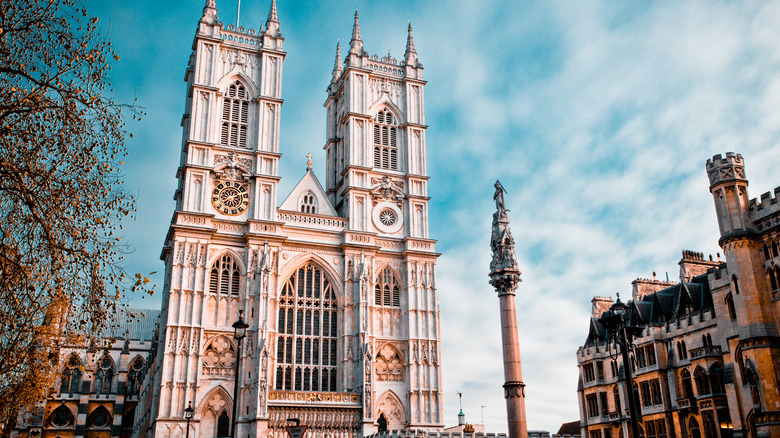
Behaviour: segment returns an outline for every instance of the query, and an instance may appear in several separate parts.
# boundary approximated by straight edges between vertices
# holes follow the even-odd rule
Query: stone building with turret
[[[629,437],[628,398],[632,393],[640,407],[640,432],[646,438],[686,438],[769,437],[780,436],[780,252],[780,205],[777,201],[780,188],[757,199],[749,199],[743,158],[739,154],[729,153],[725,156],[717,155],[706,163],[720,234],[719,242],[725,259],[708,257],[694,251],[682,251],[679,283],[638,278],[634,281],[629,305],[630,324],[642,330],[635,339],[629,367],[634,375],[632,389],[626,389],[624,365],[598,318],[613,305],[611,298],[593,298],[591,321],[586,342],[576,353],[581,376],[578,387],[582,437],[595,438]]]
[[[327,124],[324,142],[326,173],[324,186],[311,168],[312,155],[300,181],[279,204],[279,162],[285,150],[280,138],[284,52],[284,40],[274,0],[264,27],[250,30],[220,23],[215,0],[207,0],[197,28],[185,77],[187,87],[180,167],[171,170],[179,180],[175,210],[161,256],[166,268],[158,343],[143,391],[137,438],[224,437],[234,428],[240,437],[282,437],[291,418],[309,426],[308,437],[355,437],[385,430],[439,430],[443,427],[440,336],[435,267],[435,241],[429,239],[423,67],[418,58],[410,26],[405,30],[406,50],[402,59],[372,56],[364,49],[357,12],[345,56],[337,45],[335,63],[325,96]],[[236,341],[233,325],[241,317],[248,325],[245,339]],[[183,417],[189,403],[195,411],[190,424]]]

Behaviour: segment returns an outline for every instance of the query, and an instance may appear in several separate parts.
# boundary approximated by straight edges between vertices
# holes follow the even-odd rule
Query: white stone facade
[[[284,436],[288,417],[309,425],[311,437],[359,437],[384,429],[442,430],[441,355],[435,268],[435,242],[428,239],[423,85],[422,73],[409,28],[405,60],[371,57],[363,50],[356,13],[350,52],[343,61],[339,52],[327,98],[327,185],[323,188],[310,168],[286,200],[277,209],[280,110],[284,43],[273,2],[265,27],[256,33],[220,24],[214,0],[208,0],[198,27],[187,72],[188,90],[176,208],[162,254],[167,269],[157,349],[141,398],[140,423],[135,436],[168,438],[185,437],[184,410],[191,401],[195,414],[188,434],[193,438],[223,437],[232,416],[236,359],[241,361],[236,435],[244,437]],[[238,357],[232,326],[241,311],[249,327]]]

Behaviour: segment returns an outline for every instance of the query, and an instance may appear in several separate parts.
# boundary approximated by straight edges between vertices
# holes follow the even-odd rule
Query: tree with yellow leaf
[[[98,19],[89,17],[79,2],[72,0],[0,0],[0,359],[0,435],[5,436],[13,429],[20,408],[44,397],[46,388],[54,385],[54,372],[58,367],[58,347],[70,336],[98,337],[106,334],[117,314],[122,314],[124,291],[144,288],[148,278],[127,276],[121,264],[124,249],[118,235],[123,218],[134,215],[135,199],[122,188],[121,157],[126,156],[124,111],[136,119],[140,114],[134,105],[121,105],[112,100],[108,75],[112,63],[119,60],[107,38],[100,34]]]

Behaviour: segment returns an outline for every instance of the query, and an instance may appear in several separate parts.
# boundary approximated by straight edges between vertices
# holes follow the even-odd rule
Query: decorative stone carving
[[[406,197],[406,195],[402,189],[398,182],[391,180],[389,177],[385,176],[381,178],[373,178],[372,181],[373,186],[371,187],[370,191],[374,205],[380,202],[385,201],[396,204],[399,208],[403,208],[403,201]]]
[[[214,338],[206,349],[203,358],[203,369],[204,375],[211,376],[226,376],[234,374],[236,358],[236,352],[231,342],[224,336],[221,335]]]
[[[397,349],[390,344],[384,344],[380,349],[375,359],[374,368],[377,376],[377,380],[382,381],[398,381],[403,380],[403,374],[404,368],[403,361]]]

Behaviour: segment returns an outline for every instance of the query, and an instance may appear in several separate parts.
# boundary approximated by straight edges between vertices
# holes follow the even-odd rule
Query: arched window
[[[746,380],[751,392],[751,398],[753,406],[760,409],[762,407],[759,380],[757,375],[753,369],[747,364],[745,365],[746,369],[745,373],[746,377]]]
[[[763,252],[765,261],[766,260],[770,260],[771,258],[768,247],[765,243],[763,246]]]
[[[221,137],[221,144],[225,145],[243,147],[247,146],[248,117],[249,107],[249,96],[246,89],[239,81],[236,81],[228,87],[223,98],[222,114]]]
[[[634,405],[637,409],[641,410],[641,405],[642,407],[639,388],[636,382],[632,382],[633,384],[633,391],[632,389],[634,400]]]
[[[388,109],[384,108],[378,112],[375,118],[373,127],[374,149],[374,167],[383,169],[398,170],[398,144],[397,140],[398,132],[397,123],[392,114]]]
[[[778,283],[774,270],[770,268],[767,272],[767,275],[769,279],[770,285],[772,291],[777,290],[778,286]]]
[[[723,365],[719,363],[716,363],[711,366],[709,371],[710,387],[713,394],[725,394],[725,389],[723,381]]]
[[[687,347],[685,341],[683,340],[682,342],[681,340],[682,357],[683,359],[687,359]]]
[[[113,362],[108,355],[104,355],[99,362],[95,373],[94,382],[93,393],[98,394],[110,394],[112,389],[112,385],[114,373],[114,369]]]
[[[230,426],[230,419],[228,415],[224,410],[218,417],[217,425],[216,438],[225,438],[230,437],[231,433]]]
[[[707,339],[706,335],[704,334],[701,335],[702,346],[704,347],[708,346]]]
[[[75,354],[72,354],[68,359],[61,375],[61,380],[60,393],[69,395],[78,394],[80,391],[82,373],[81,368],[81,362]]]
[[[709,346],[713,346],[713,344],[711,334],[708,333],[706,336],[707,341],[707,345]]]
[[[310,192],[306,192],[301,198],[300,205],[300,211],[304,213],[315,214],[317,213],[316,208],[316,203],[314,195]]]
[[[686,369],[683,369],[680,374],[681,378],[682,393],[682,398],[687,399],[693,398],[694,395],[690,372]]]
[[[239,295],[239,285],[240,275],[237,263],[228,255],[223,255],[213,264],[210,272],[209,287],[209,292],[216,294],[224,294]]]
[[[776,280],[777,284],[777,287],[772,290],[775,290],[780,289],[780,266],[775,266],[774,271],[774,276]]]
[[[111,416],[108,411],[104,406],[99,406],[94,409],[87,419],[87,426],[91,428],[95,428],[99,429],[108,428],[111,423]]]
[[[732,321],[736,320],[736,312],[734,304],[733,297],[730,293],[726,298],[725,302],[729,315],[729,316]]]
[[[692,415],[689,419],[688,427],[690,434],[690,438],[701,438],[701,433],[700,428],[698,422],[694,416]]]
[[[337,306],[336,295],[326,275],[312,263],[308,263],[290,276],[284,284],[279,296],[276,390],[314,391],[337,391]]]
[[[778,247],[777,242],[773,241],[771,246],[772,250],[772,255],[773,257],[777,257],[778,255]]]
[[[694,374],[694,379],[696,383],[697,395],[700,396],[707,395],[711,393],[709,385],[709,380],[706,372],[701,368],[697,367]]]
[[[126,392],[127,396],[138,395],[143,377],[143,373],[145,362],[143,358],[139,356],[134,359],[129,365],[128,370]]]
[[[49,423],[52,427],[59,428],[64,428],[69,426],[73,424],[74,417],[71,411],[64,404],[56,408],[49,418]]]
[[[375,288],[375,305],[379,306],[396,307],[400,307],[400,289],[398,284],[392,271],[389,267],[385,267],[378,276]]]
[[[615,412],[621,413],[621,403],[620,398],[619,389],[617,385],[616,384],[613,388],[613,395],[615,410]]]

